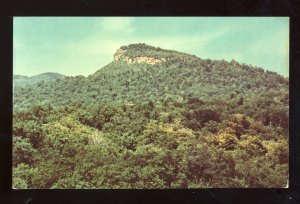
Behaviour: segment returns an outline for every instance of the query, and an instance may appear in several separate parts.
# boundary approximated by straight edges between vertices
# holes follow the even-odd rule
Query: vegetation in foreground
[[[13,161],[13,184],[15,188],[196,188],[219,187],[282,187],[286,186],[288,175],[288,133],[285,124],[281,122],[282,117],[275,113],[271,117],[272,125],[266,125],[256,116],[252,115],[241,105],[236,107],[234,112],[230,112],[233,104],[222,101],[203,102],[195,98],[182,103],[171,101],[165,101],[157,103],[149,102],[138,104],[115,105],[105,104],[87,106],[77,103],[60,108],[46,107],[34,107],[27,112],[20,112],[14,114]]]

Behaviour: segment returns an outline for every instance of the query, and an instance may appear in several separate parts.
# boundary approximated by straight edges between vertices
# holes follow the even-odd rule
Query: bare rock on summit
[[[114,55],[114,61],[118,61],[122,58],[124,57],[126,50],[124,50],[120,48],[119,48]]]
[[[164,62],[167,60],[164,58],[158,58],[145,56],[131,57],[127,56],[126,54],[126,50],[119,48],[114,55],[114,61],[118,61],[122,60],[127,63],[129,64],[134,63],[145,63],[153,65],[154,64]]]

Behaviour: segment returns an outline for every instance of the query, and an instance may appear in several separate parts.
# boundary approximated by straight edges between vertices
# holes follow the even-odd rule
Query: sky
[[[13,28],[13,70],[15,74],[30,76],[46,72],[55,72],[70,76],[80,75],[87,76],[95,72],[113,60],[113,55],[119,47],[133,43],[145,43],[153,46],[182,52],[198,56],[203,59],[224,60],[230,61],[234,59],[238,62],[248,64],[279,73],[285,77],[289,77],[289,17],[283,17],[14,17]]]

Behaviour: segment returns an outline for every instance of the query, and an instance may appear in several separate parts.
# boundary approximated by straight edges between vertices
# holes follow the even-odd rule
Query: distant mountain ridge
[[[47,73],[43,73],[36,75],[30,77],[22,75],[13,75],[13,80],[14,86],[19,86],[23,87],[27,85],[33,85],[39,82],[43,81],[47,82],[52,81],[57,79],[61,79],[65,78],[65,76],[61,74],[52,72],[45,72]]]
[[[20,75],[13,75],[13,80],[17,80],[24,79],[28,78],[28,76]]]

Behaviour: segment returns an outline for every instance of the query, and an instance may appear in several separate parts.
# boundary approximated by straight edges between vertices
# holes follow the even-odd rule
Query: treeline
[[[187,98],[181,102],[171,99],[121,104],[103,103],[86,105],[80,102],[74,102],[62,107],[44,106],[34,106],[27,110],[14,113],[13,144],[13,188],[189,188],[224,187],[285,187],[288,179],[288,116],[285,109],[281,110],[264,98],[256,101],[259,105],[253,105],[253,109],[248,109],[244,100],[217,100],[203,101],[196,98]],[[267,109],[269,119],[262,115]],[[285,98],[278,98],[279,102]],[[264,108],[268,105],[269,109]]]

